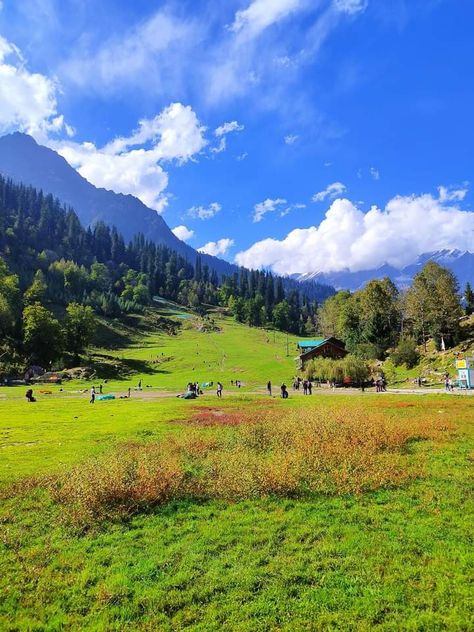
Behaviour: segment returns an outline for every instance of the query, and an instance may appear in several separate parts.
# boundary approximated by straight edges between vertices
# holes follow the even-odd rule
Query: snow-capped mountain
[[[457,277],[461,290],[468,281],[474,286],[474,253],[458,250],[442,250],[435,252],[421,254],[413,263],[402,268],[396,268],[387,264],[378,268],[354,272],[347,270],[326,273],[318,272],[293,275],[297,280],[302,281],[311,280],[333,286],[337,289],[344,289],[355,291],[364,287],[366,283],[372,279],[381,279],[388,276],[400,289],[410,286],[414,276],[419,272],[426,263],[431,260],[451,270]]]

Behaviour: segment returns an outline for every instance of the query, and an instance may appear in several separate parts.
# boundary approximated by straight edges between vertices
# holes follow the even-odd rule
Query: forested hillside
[[[194,266],[166,246],[158,246],[138,234],[128,245],[117,230],[99,222],[92,228],[84,229],[73,209],[62,206],[60,201],[33,188],[15,184],[0,176],[0,326],[4,340],[23,357],[39,362],[51,362],[60,356],[66,340],[70,351],[72,333],[66,334],[63,326],[51,312],[51,306],[64,306],[80,320],[85,318],[84,333],[73,347],[76,356],[87,342],[87,332],[93,328],[92,317],[94,312],[109,316],[141,311],[150,305],[153,295],[159,295],[200,311],[207,305],[226,307],[239,321],[252,326],[269,326],[299,334],[314,331],[317,304],[301,295],[295,283],[292,289],[284,288],[287,281],[268,272],[242,269],[231,276],[221,278],[198,258]]]

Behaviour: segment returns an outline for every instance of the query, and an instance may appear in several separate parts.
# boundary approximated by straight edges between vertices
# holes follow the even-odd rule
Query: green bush
[[[406,338],[401,338],[397,346],[391,355],[391,360],[395,366],[400,366],[404,364],[408,369],[412,368],[418,364],[420,357],[415,339],[410,337],[404,337]]]

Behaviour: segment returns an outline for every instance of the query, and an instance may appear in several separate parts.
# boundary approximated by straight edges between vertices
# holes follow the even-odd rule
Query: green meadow
[[[122,392],[142,379],[145,391],[126,399],[88,404],[89,381],[39,389],[36,404],[26,404],[23,387],[0,390],[0,630],[198,630],[203,631],[336,630],[473,630],[473,505],[474,419],[470,397],[443,395],[327,394],[315,388],[311,399],[291,393],[287,402],[259,394],[270,377],[276,385],[294,375],[294,339],[286,356],[286,336],[246,327],[218,318],[219,331],[205,333],[184,325],[176,335],[103,323],[102,344],[91,352],[93,360],[112,373],[105,390]],[[224,400],[218,401],[212,388],[196,402],[173,397],[192,380],[224,382]],[[176,470],[181,482],[159,497],[150,468],[157,464],[162,477]],[[117,471],[123,486],[101,474]],[[103,513],[87,513],[91,497]],[[130,373],[113,375],[115,361]],[[78,528],[78,506],[88,519]],[[230,386],[231,379],[245,383],[241,391]],[[268,463],[268,478],[260,466]]]

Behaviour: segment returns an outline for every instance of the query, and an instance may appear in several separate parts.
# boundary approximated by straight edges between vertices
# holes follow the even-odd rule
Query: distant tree
[[[30,286],[26,291],[24,295],[24,304],[26,305],[36,303],[36,302],[43,303],[45,299],[47,292],[48,288],[45,277],[44,272],[40,269],[36,271],[33,280]]]
[[[48,366],[61,355],[63,348],[63,340],[61,327],[59,321],[53,316],[54,315],[39,303],[35,303],[25,307],[23,311],[23,340],[25,349],[30,360]]]
[[[471,315],[474,311],[474,292],[469,282],[467,282],[465,288],[464,294],[465,306],[465,311],[467,315]]]
[[[391,354],[390,358],[395,366],[400,366],[405,364],[408,369],[412,368],[418,364],[420,357],[415,339],[411,337],[402,337],[397,346]]]
[[[18,284],[18,276],[10,272],[4,260],[0,256],[0,332],[3,337],[13,334],[20,312],[20,294]]]
[[[318,310],[317,317],[318,327],[322,334],[328,337],[333,336],[339,338],[344,338],[344,323],[341,317],[343,308],[351,299],[351,293],[347,291],[341,291],[329,298],[322,304]]]
[[[397,288],[388,277],[381,280],[372,280],[361,290],[357,292],[360,327],[360,336],[363,341],[378,346],[382,358],[385,351],[394,344],[397,336],[401,317],[400,313]]]
[[[97,320],[91,307],[81,305],[76,303],[72,303],[67,306],[66,313],[67,313],[64,330],[64,335],[66,343],[66,349],[77,358],[82,351],[89,345],[96,330],[97,324]]]
[[[462,309],[458,292],[458,285],[455,277],[449,270],[430,260],[414,278],[412,285],[407,292],[405,302],[407,316],[411,319],[415,335],[420,338],[426,350],[426,343],[428,335],[433,336],[438,345],[443,337],[445,343],[452,343],[456,340],[459,329],[459,319],[462,314]]]
[[[288,331],[290,327],[290,307],[287,301],[283,300],[274,307],[273,312],[273,323],[276,328],[284,331]]]

